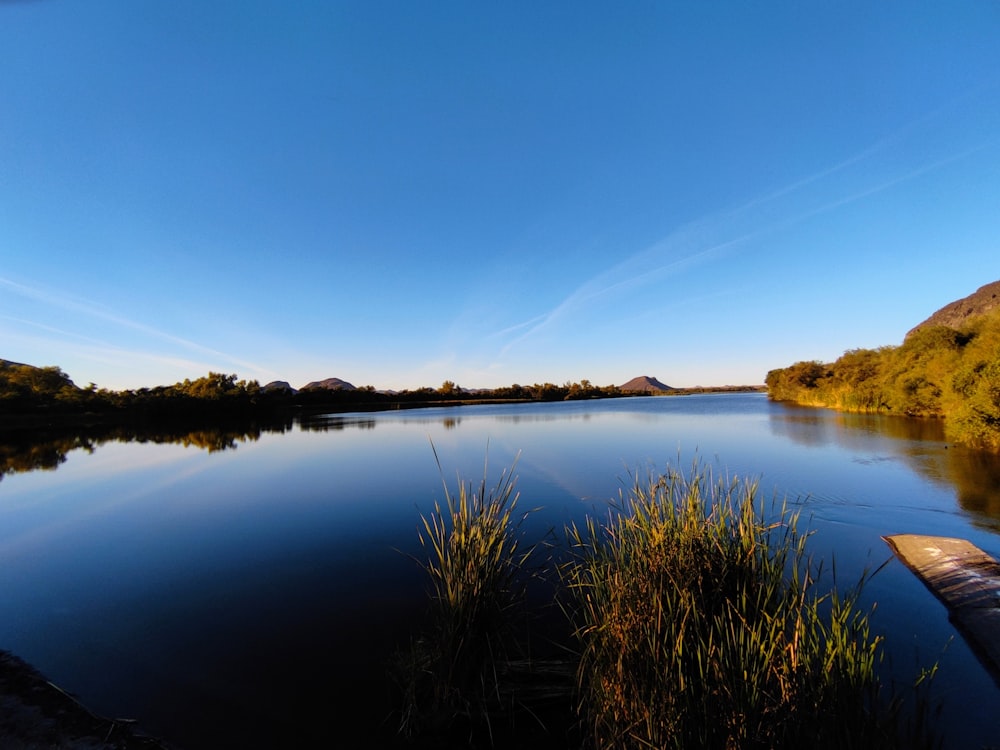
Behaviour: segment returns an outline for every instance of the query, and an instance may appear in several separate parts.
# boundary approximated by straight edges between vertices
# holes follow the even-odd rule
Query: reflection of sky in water
[[[880,535],[905,532],[963,536],[997,556],[1000,544],[989,526],[999,474],[991,461],[948,447],[932,433],[913,435],[902,424],[774,405],[757,394],[468,407],[335,416],[283,434],[268,434],[216,453],[173,445],[107,443],[91,454],[75,451],[57,471],[7,475],[0,484],[0,644],[20,654],[106,712],[133,714],[194,750],[193,738],[210,738],[206,705],[222,723],[260,714],[262,701],[275,712],[260,719],[279,736],[291,730],[281,717],[329,709],[329,700],[300,694],[288,683],[316,670],[335,686],[353,685],[356,698],[337,705],[345,717],[377,719],[370,694],[379,691],[385,651],[400,640],[419,612],[422,589],[415,565],[401,553],[417,554],[416,524],[444,496],[431,442],[452,490],[458,475],[477,484],[485,475],[489,487],[515,458],[521,509],[544,506],[528,523],[536,536],[596,509],[600,513],[632,480],[672,464],[687,469],[696,454],[718,474],[759,477],[762,495],[797,502],[816,530],[812,548],[824,559],[836,555],[838,578],[846,584],[890,557]],[[903,635],[892,642],[893,657],[909,670],[917,640],[930,660],[953,632],[943,609],[902,565],[891,563],[869,585],[868,598],[879,601],[878,622]],[[991,716],[997,707],[995,688],[958,640],[943,660],[941,683],[980,715]],[[985,718],[960,720],[973,742]],[[962,509],[955,497],[982,497],[981,508]]]

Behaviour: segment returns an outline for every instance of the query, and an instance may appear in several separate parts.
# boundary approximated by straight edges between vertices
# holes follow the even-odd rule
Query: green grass
[[[871,634],[869,615],[858,604],[863,581],[845,591],[819,589],[820,570],[806,554],[806,535],[798,532],[798,515],[781,506],[769,517],[759,500],[756,482],[715,480],[696,464],[688,476],[674,470],[635,484],[601,526],[591,520],[567,530],[572,557],[561,569],[568,594],[566,609],[579,645],[579,715],[595,748],[684,748],[913,747],[914,737],[900,737],[899,701],[882,697],[878,677],[881,639]]]
[[[816,748],[931,747],[938,744],[927,730],[928,702],[920,700],[906,721],[900,696],[879,683],[882,639],[871,632],[870,613],[859,605],[867,573],[852,587],[839,588],[833,574],[828,589],[819,584],[828,576],[807,554],[807,533],[799,533],[799,516],[784,506],[761,503],[755,481],[717,480],[696,461],[688,475],[673,469],[634,483],[604,519],[568,527],[561,562],[549,573],[557,588],[571,655],[565,663],[576,671],[576,692],[562,694],[563,716],[575,716],[576,731],[554,737],[548,745],[605,748]],[[486,745],[493,743],[492,721],[519,699],[503,685],[513,661],[531,665],[525,635],[513,625],[523,611],[522,585],[531,551],[522,547],[513,474],[505,471],[494,488],[487,489],[485,476],[477,489],[460,481],[457,496],[445,488],[445,502],[422,520],[420,535],[431,594],[430,628],[414,642],[403,661],[403,731],[431,736],[468,728],[470,742],[478,727],[486,727]],[[918,675],[917,685],[934,672]]]
[[[404,699],[402,730],[408,734],[446,733],[458,726],[475,728],[480,724],[490,734],[492,717],[507,710],[510,697],[502,687],[501,674],[509,662],[522,656],[517,630],[517,620],[524,594],[524,570],[533,548],[522,549],[520,526],[526,514],[518,514],[513,469],[503,472],[495,486],[487,488],[487,470],[477,488],[459,478],[457,494],[452,494],[442,476],[445,496],[444,506],[436,502],[432,513],[422,517],[419,537],[426,559],[419,561],[426,573],[430,591],[430,624],[402,660]]]

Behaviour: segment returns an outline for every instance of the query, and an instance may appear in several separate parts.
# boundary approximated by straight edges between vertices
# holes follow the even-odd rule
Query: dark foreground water
[[[229,747],[380,746],[394,734],[385,661],[420,621],[424,591],[420,572],[405,553],[417,554],[416,524],[444,496],[431,442],[453,487],[456,474],[479,481],[487,458],[489,483],[521,453],[515,470],[523,508],[541,506],[529,524],[535,536],[604,509],[634,475],[690,464],[696,455],[720,474],[758,477],[763,493],[803,504],[816,556],[836,561],[838,579],[847,583],[891,557],[882,534],[919,533],[963,537],[1000,557],[1000,460],[945,444],[937,424],[785,407],[755,393],[456,408],[330,416],[247,440],[202,434],[179,443],[111,442],[71,451],[57,469],[9,473],[0,480],[0,646],[26,659],[101,714],[136,718],[146,729],[189,750]],[[948,748],[980,747],[1000,742],[1000,691],[948,622],[946,610],[899,561],[892,561],[867,585],[866,601],[878,603],[874,626],[887,635],[893,674],[908,681],[919,666],[941,662],[936,684]]]

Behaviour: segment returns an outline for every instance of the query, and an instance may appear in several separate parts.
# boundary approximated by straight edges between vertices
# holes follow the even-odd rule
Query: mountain
[[[618,388],[623,391],[642,392],[662,392],[676,390],[672,387],[664,384],[654,377],[646,376],[640,376],[632,379]]]
[[[303,386],[302,390],[313,389],[342,390],[346,390],[350,391],[357,390],[355,386],[350,383],[337,378],[328,378],[324,380],[311,382]]]
[[[906,335],[906,339],[920,329],[932,326],[944,326],[957,329],[970,320],[986,314],[1000,306],[1000,281],[995,281],[979,288],[976,292],[962,299],[952,302],[933,313],[930,317],[910,330]]]
[[[294,388],[286,381],[272,381],[261,387],[261,391],[264,392],[278,391],[287,393],[293,395],[299,391]]]

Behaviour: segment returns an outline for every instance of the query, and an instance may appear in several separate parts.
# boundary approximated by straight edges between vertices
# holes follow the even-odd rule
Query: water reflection
[[[1000,456],[946,443],[943,422],[939,420],[910,418],[881,415],[851,414],[806,407],[788,407],[778,411],[770,411],[769,423],[772,433],[804,446],[816,448],[832,445],[859,453],[854,461],[867,464],[898,459],[922,478],[932,483],[952,489],[961,508],[971,514],[978,525],[993,529],[1000,529]],[[873,447],[889,451],[889,455],[875,455],[871,453]]]
[[[95,442],[84,436],[76,435],[45,440],[39,440],[36,436],[25,434],[16,439],[0,442],[0,480],[7,474],[26,472],[37,470],[55,470],[65,461],[68,453],[80,449],[93,454]]]
[[[944,426],[941,420],[907,418],[898,416],[844,413],[825,409],[784,405],[780,410],[773,409],[769,412],[771,429],[773,433],[807,446],[818,446],[835,444],[850,448],[861,444],[873,435],[883,436],[902,441],[944,442]]]
[[[332,415],[322,414],[300,417],[298,423],[300,430],[308,432],[320,432],[341,431],[351,427],[370,431],[376,427],[376,420],[369,416],[362,417],[336,414]]]
[[[994,455],[960,447],[956,447],[947,451],[947,460],[944,467],[947,479],[954,485],[958,501],[963,509],[978,516],[977,522],[992,529],[1000,529],[1000,460]]]
[[[54,470],[65,463],[69,454],[78,450],[92,453],[100,446],[109,443],[133,443],[178,444],[212,453],[236,449],[239,444],[258,441],[262,433],[284,434],[293,427],[293,419],[287,418],[262,423],[256,422],[193,427],[189,425],[125,426],[96,425],[36,430],[18,430],[0,433],[0,481],[5,475],[40,470]]]
[[[541,506],[529,529],[540,538],[590,514],[601,516],[634,471],[687,465],[693,451],[741,476],[763,476],[762,493],[815,498],[817,555],[834,551],[845,581],[870,562],[886,559],[881,534],[904,531],[966,537],[995,554],[1000,541],[1000,458],[948,446],[935,422],[786,408],[755,394],[329,414],[247,424],[0,434],[0,475],[61,467],[59,471],[12,477],[0,487],[0,646],[20,653],[99,710],[140,717],[145,727],[193,750],[232,746],[327,746],[294,740],[321,715],[345,730],[342,745],[376,746],[372,733],[385,726],[384,658],[407,639],[424,609],[423,581],[407,554],[419,554],[418,517],[441,498],[441,476],[427,439],[432,440],[449,479],[483,477],[485,450],[491,477],[520,453],[517,471],[524,508]],[[883,570],[870,592],[900,648],[900,669],[918,637],[934,658],[952,632],[944,612],[923,616],[934,600],[911,574],[899,566]],[[955,667],[960,642],[947,654],[960,708],[990,717],[999,704],[976,682],[978,665]],[[964,746],[983,746],[977,734]]]

